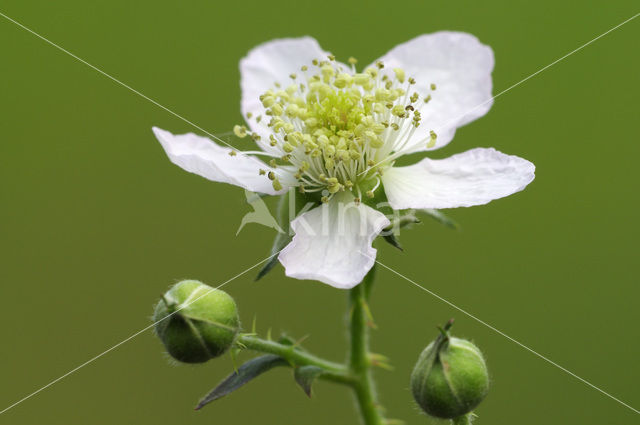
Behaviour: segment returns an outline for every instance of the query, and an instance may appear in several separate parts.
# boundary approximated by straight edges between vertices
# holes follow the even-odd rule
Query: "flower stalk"
[[[305,351],[298,349],[294,346],[263,339],[249,334],[241,334],[238,338],[238,343],[248,349],[259,352],[273,354],[281,357],[288,361],[293,367],[308,366],[314,366],[324,369],[323,374],[319,378],[342,384],[353,385],[354,381],[348,368],[344,365],[326,360]]]
[[[451,425],[472,425],[473,417],[474,419],[474,415],[473,413],[469,413],[464,415],[457,418],[451,420]]]
[[[307,352],[294,345],[290,345],[263,339],[252,334],[240,334],[237,339],[237,344],[242,347],[254,351],[276,355],[286,360],[292,367],[313,366],[320,368],[324,371],[318,378],[349,386],[354,392],[359,411],[364,425],[383,425],[387,422],[382,415],[380,406],[377,400],[375,385],[371,371],[372,364],[368,345],[369,317],[367,302],[375,276],[375,267],[365,277],[362,283],[349,291],[349,325],[350,343],[348,360],[346,365],[329,361]]]
[[[364,425],[383,425],[385,421],[380,411],[380,407],[378,403],[374,383],[371,372],[371,365],[368,347],[367,304],[367,296],[370,291],[375,275],[375,267],[365,277],[364,281],[350,290],[349,298],[350,318],[350,345],[349,368],[355,379],[353,387]]]

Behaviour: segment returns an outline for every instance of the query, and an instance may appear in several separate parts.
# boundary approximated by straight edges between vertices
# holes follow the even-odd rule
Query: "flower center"
[[[322,199],[325,203],[338,191],[352,191],[358,202],[365,195],[372,198],[380,183],[380,177],[407,146],[421,122],[420,108],[430,101],[432,96],[422,97],[410,88],[417,82],[412,78],[405,78],[404,70],[397,68],[390,72],[384,71],[384,64],[380,62],[361,73],[355,73],[355,59],[350,59],[351,70],[345,69],[330,56],[328,61],[313,60],[312,67],[301,66],[301,76],[290,74],[292,83],[284,89],[279,83],[259,97],[268,117],[269,143],[276,153],[269,164],[274,167],[287,167],[294,175],[300,191],[304,193],[324,191]],[[243,126],[235,126],[234,133],[240,137],[249,135],[256,140],[260,139],[259,135],[250,132]],[[275,174],[260,170],[270,179],[277,191],[282,187]],[[436,135],[432,130],[427,136],[427,146],[435,144]],[[259,123],[265,118],[257,115],[254,120]],[[436,90],[432,83],[431,90]]]

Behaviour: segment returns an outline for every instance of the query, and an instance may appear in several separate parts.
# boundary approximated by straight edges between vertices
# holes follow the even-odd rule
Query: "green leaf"
[[[242,365],[233,373],[223,380],[220,384],[204,397],[199,402],[195,409],[199,410],[207,404],[223,397],[236,390],[255,378],[275,367],[288,365],[287,361],[279,356],[271,355],[264,355],[250,360]]]
[[[312,385],[315,379],[325,373],[325,370],[321,368],[316,366],[309,365],[307,366],[302,366],[294,369],[294,379],[300,386],[307,395],[309,397],[311,397],[311,391]]]
[[[460,228],[459,224],[454,220],[450,218],[446,215],[440,211],[435,209],[423,209],[418,211],[420,211],[428,215],[440,223],[450,228],[455,230],[459,230]]]

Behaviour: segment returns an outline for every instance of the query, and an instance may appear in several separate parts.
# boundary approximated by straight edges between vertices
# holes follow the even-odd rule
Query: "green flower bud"
[[[184,280],[173,286],[156,305],[153,317],[155,323],[155,332],[162,341],[169,354],[176,360],[186,363],[201,363],[225,353],[233,344],[239,329],[239,319],[235,302],[228,294],[221,290],[215,289],[195,280]]]
[[[420,356],[411,376],[411,387],[414,398],[426,414],[439,418],[446,419],[455,419],[470,412],[486,397],[489,387],[489,381],[487,368],[482,354],[476,346],[469,341],[449,336],[448,331],[452,324],[452,319],[447,324],[438,338],[427,346]]]

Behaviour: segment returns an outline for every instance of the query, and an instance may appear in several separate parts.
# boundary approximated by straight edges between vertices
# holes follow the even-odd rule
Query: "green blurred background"
[[[216,286],[268,255],[273,230],[251,224],[235,237],[241,216],[249,210],[241,190],[190,175],[170,163],[149,130],[154,124],[175,132],[193,131],[190,126],[0,17],[0,180],[0,262],[2,341],[0,348],[0,410],[150,324],[151,306],[168,285],[182,278],[196,278]],[[405,253],[379,243],[381,261],[633,406],[640,407],[638,317],[638,180],[639,18],[498,98],[489,115],[460,130],[452,143],[434,156],[442,157],[478,146],[492,146],[535,162],[538,176],[526,191],[485,206],[449,212],[464,228],[456,233],[430,221],[402,235]],[[252,46],[275,37],[313,35],[342,61],[352,55],[367,64],[395,45],[419,34],[448,29],[473,33],[495,50],[494,94],[504,89],[638,12],[638,1],[351,2],[340,0],[308,3],[280,0],[265,2],[51,1],[1,0],[0,10],[211,132],[226,132],[240,120],[238,61]],[[357,424],[350,393],[343,388],[320,382],[311,401],[295,386],[288,370],[277,370],[200,412],[191,411],[196,401],[233,367],[228,357],[196,367],[170,365],[153,333],[146,332],[0,416],[0,424]],[[381,398],[391,417],[404,418],[409,425],[434,423],[418,413],[408,390],[408,375],[420,351],[436,333],[435,325],[455,316],[457,334],[473,339],[487,355],[493,382],[491,393],[478,411],[480,424],[638,424],[638,415],[388,271],[381,270],[372,307],[379,329],[373,333],[373,349],[391,356],[396,370],[377,372]],[[245,324],[257,316],[258,331],[283,330],[306,339],[306,347],[337,361],[345,354],[344,312],[347,293],[322,284],[287,279],[280,268],[256,284],[253,270],[225,287],[238,301]]]

